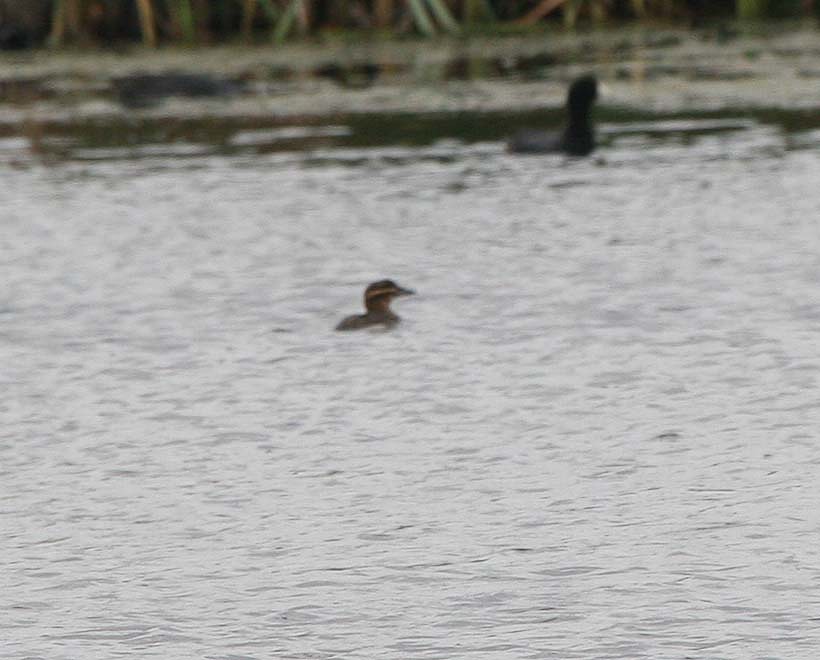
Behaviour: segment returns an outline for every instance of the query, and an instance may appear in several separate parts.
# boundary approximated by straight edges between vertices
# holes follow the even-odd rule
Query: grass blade
[[[51,30],[49,38],[49,44],[52,48],[62,46],[65,35],[65,2],[68,0],[56,0],[54,5],[52,17]]]
[[[497,19],[489,0],[464,0],[462,10],[465,23],[474,23],[480,20],[484,20],[489,22],[493,22]]]
[[[736,9],[738,18],[752,20],[763,18],[767,9],[767,0],[737,0]]]
[[[191,4],[191,0],[176,0],[174,7],[175,12],[182,36],[184,41],[190,44],[194,42],[196,38],[196,27],[193,10]]]
[[[432,36],[436,34],[436,29],[421,0],[407,0],[411,12],[413,16],[414,21],[420,32],[427,36]]]
[[[282,43],[290,32],[300,13],[302,0],[292,0],[285,11],[276,23],[273,34],[273,39],[274,43]]]
[[[155,26],[155,22],[153,6],[151,0],[137,0],[137,4],[140,26],[145,46],[154,47],[157,45],[157,36]]]
[[[450,33],[456,33],[460,32],[460,27],[456,20],[455,20],[447,7],[442,0],[427,0],[427,3],[431,11],[443,28]]]

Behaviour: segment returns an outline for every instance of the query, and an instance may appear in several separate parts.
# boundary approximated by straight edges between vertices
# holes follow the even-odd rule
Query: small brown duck
[[[336,331],[344,331],[361,329],[381,325],[389,328],[399,322],[400,318],[390,309],[391,300],[396,297],[415,294],[413,290],[401,287],[391,280],[386,279],[372,283],[366,288],[364,295],[365,314],[347,316],[336,327]]]

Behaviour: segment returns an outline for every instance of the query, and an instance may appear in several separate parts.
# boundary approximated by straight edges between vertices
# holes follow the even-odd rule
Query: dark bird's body
[[[382,280],[369,285],[365,291],[364,298],[366,313],[358,315],[351,315],[342,320],[336,327],[336,331],[344,331],[361,329],[379,326],[390,328],[401,320],[390,308],[390,304],[393,298],[413,294],[412,290],[400,287],[391,280]]]
[[[137,74],[114,79],[112,83],[121,103],[127,107],[140,108],[153,106],[171,97],[205,98],[234,96],[244,91],[244,83],[203,73],[166,72],[158,74]]]
[[[556,152],[576,156],[587,156],[595,149],[595,137],[590,114],[592,106],[597,97],[597,81],[594,76],[588,75],[577,79],[571,84],[567,99],[567,124],[561,133],[554,133],[525,129],[513,135],[508,142],[508,150],[513,153],[532,154]]]

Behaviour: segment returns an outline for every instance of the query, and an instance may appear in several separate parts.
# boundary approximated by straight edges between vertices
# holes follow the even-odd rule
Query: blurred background
[[[5,48],[24,48],[49,40],[53,46],[65,43],[111,44],[142,39],[148,46],[160,43],[210,43],[236,39],[281,41],[293,33],[314,37],[351,31],[397,36],[415,33],[430,36],[440,32],[456,34],[466,30],[506,33],[531,29],[544,21],[561,23],[570,28],[584,22],[600,25],[614,23],[671,21],[691,25],[721,18],[759,19],[810,16],[817,8],[813,0],[595,0],[114,0],[4,0],[0,5],[0,43]]]
[[[359,146],[390,143],[423,144],[448,136],[465,140],[504,139],[521,126],[560,124],[566,86],[575,76],[591,71],[608,84],[607,96],[599,106],[599,118],[622,122],[644,118],[719,117],[727,108],[731,116],[775,117],[784,127],[815,127],[815,113],[805,111],[817,95],[816,33],[817,5],[810,0],[754,0],[731,2],[652,0],[376,0],[231,0],[206,2],[199,0],[32,0],[24,3],[0,1],[0,45],[8,54],[0,59],[0,134],[24,136],[39,156],[57,156],[71,145],[87,147],[186,141],[227,149],[273,150],[324,144]],[[276,129],[297,125],[302,129],[275,133],[275,139],[242,134],[242,130]]]

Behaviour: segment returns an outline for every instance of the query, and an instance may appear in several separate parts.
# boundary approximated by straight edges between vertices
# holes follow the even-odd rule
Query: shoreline
[[[728,109],[806,111],[820,108],[820,30],[805,28],[737,38],[721,44],[711,32],[634,28],[587,33],[425,42],[340,44],[327,47],[298,44],[281,48],[218,48],[198,50],[135,51],[125,55],[106,53],[37,53],[27,56],[0,56],[0,125],[8,129],[25,122],[56,124],[174,119],[289,120],[385,113],[521,112],[556,109],[563,106],[567,81],[582,72],[595,71],[606,87],[599,105],[648,117],[689,113],[712,113]],[[243,81],[243,94],[213,98],[170,97],[147,108],[126,107],[118,100],[112,86],[117,77],[164,72],[192,72]],[[375,66],[373,79],[362,78],[363,66]]]

